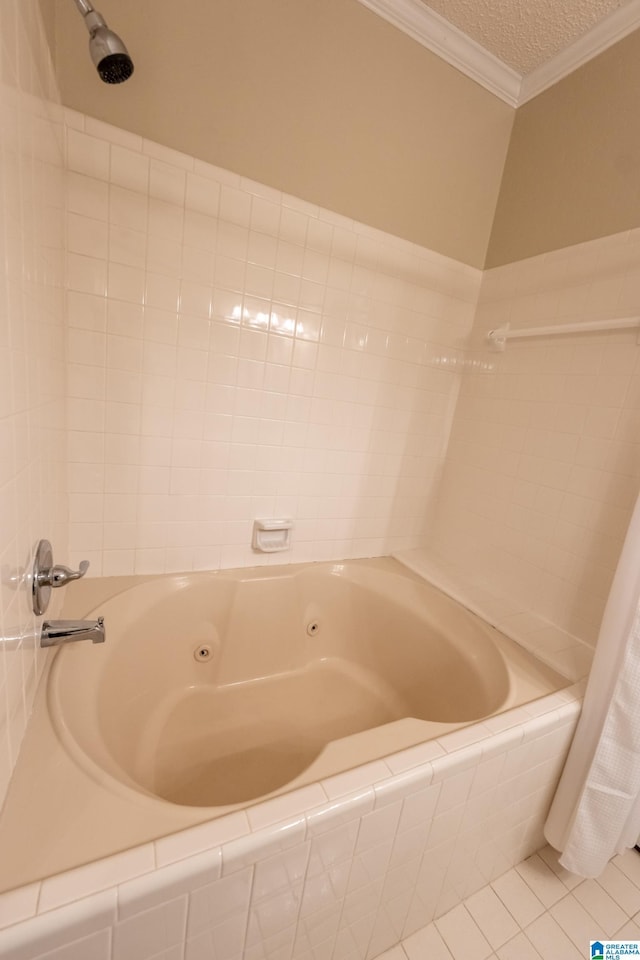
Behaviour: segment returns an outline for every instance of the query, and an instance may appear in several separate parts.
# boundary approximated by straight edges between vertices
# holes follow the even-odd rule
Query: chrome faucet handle
[[[80,562],[78,571],[72,571],[69,567],[62,565],[56,565],[50,568],[48,579],[51,587],[56,588],[64,586],[69,582],[82,578],[86,573],[90,564],[86,559]]]
[[[33,612],[38,616],[43,615],[48,607],[52,588],[56,588],[64,586],[71,581],[80,579],[85,575],[89,567],[89,561],[84,560],[80,563],[78,571],[74,571],[63,565],[54,565],[51,543],[46,540],[41,540],[37,547],[32,576],[32,602]]]

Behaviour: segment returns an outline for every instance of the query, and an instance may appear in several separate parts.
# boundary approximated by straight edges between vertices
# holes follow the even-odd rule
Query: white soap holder
[[[280,552],[290,548],[290,536],[293,523],[292,519],[262,519],[254,521],[253,530],[252,546],[254,550],[265,553]]]

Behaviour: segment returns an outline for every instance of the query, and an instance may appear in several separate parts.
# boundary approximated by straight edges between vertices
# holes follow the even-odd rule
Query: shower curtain
[[[579,723],[545,828],[545,837],[561,853],[560,862],[567,870],[584,877],[597,877],[611,857],[636,844],[640,835],[640,501],[638,497],[605,610]]]

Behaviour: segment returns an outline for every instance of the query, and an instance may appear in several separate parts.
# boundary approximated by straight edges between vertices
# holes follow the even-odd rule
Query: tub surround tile
[[[463,368],[440,362],[460,355],[459,344],[470,330],[482,272],[295,198],[78,114],[68,113],[68,150],[70,171],[86,181],[79,208],[77,177],[70,190],[69,223],[73,243],[68,265],[70,287],[139,311],[144,322],[121,327],[118,335],[132,347],[142,344],[144,363],[170,361],[155,354],[158,310],[171,311],[177,346],[199,351],[161,371],[177,385],[158,406],[144,391],[128,404],[143,436],[170,436],[176,425],[206,411],[194,395],[204,393],[207,385],[225,387],[236,400],[228,414],[232,452],[240,454],[249,430],[263,457],[241,468],[257,484],[270,491],[266,513],[289,512],[296,521],[291,552],[277,561],[377,555],[422,542],[428,518],[425,491],[434,488],[443,458],[441,438],[449,431],[448,412]],[[72,519],[72,560],[84,550],[100,554],[95,569],[123,572],[134,562],[141,572],[255,564],[250,548],[250,503],[226,487],[219,496],[236,522],[190,530],[179,502],[189,492],[176,489],[171,503],[158,504],[155,520],[171,530],[181,549],[166,542],[149,548],[136,533],[124,549],[112,548],[112,514],[95,534]],[[278,493],[268,450],[283,445],[293,453],[309,452],[311,468],[287,472],[295,489]],[[393,492],[378,489],[381,464],[387,476],[392,472],[404,493],[401,519]],[[85,362],[108,374],[120,368],[113,350],[93,361],[80,343]],[[373,491],[356,502],[348,488],[333,489],[333,477],[349,473],[357,488]],[[71,501],[88,491],[70,459]],[[121,461],[139,482],[145,464],[131,451]],[[427,445],[413,426],[426,405],[430,408]],[[258,402],[250,426],[239,408],[254,390]],[[180,299],[150,296],[155,288],[178,283]],[[408,446],[416,451],[410,466],[399,454]],[[280,397],[286,404],[273,417],[266,413]],[[209,441],[199,428],[195,440],[201,452]],[[199,488],[206,486],[205,467],[196,467]],[[130,495],[147,503],[147,494],[138,485]],[[104,185],[110,186],[110,207],[104,205]],[[104,232],[109,226],[110,244],[104,251]],[[210,321],[219,335],[209,338]],[[92,461],[104,474],[104,461]],[[190,467],[183,457],[176,469]],[[88,195],[103,199],[95,206]]]
[[[483,760],[488,760],[495,756],[505,753],[507,750],[515,747],[522,743],[523,737],[523,726],[511,726],[498,733],[494,732],[489,739],[482,741],[481,746],[481,754]]]
[[[112,889],[89,897],[14,925],[0,932],[0,945],[1,955],[9,960],[33,960],[45,952],[64,947],[78,940],[115,925],[117,901],[116,890]]]
[[[638,485],[629,483],[628,458],[637,452],[638,435],[631,423],[640,366],[635,331],[621,331],[593,336],[510,343],[489,377],[473,373],[464,381],[458,402],[433,540],[435,549],[470,572],[473,564],[486,580],[556,627],[593,645]],[[484,273],[472,339],[480,348],[487,330],[509,320],[519,326],[585,321],[637,312],[637,294],[630,299],[631,288],[638,289],[638,235],[628,232],[558,251],[559,258],[540,256]],[[540,635],[532,641],[546,643],[550,637]]]
[[[1,310],[0,327],[0,525],[2,529],[0,613],[0,808],[4,801],[21,748],[38,683],[50,656],[36,649],[41,624],[31,611],[29,576],[38,536],[47,536],[55,545],[58,561],[67,562],[66,495],[66,469],[64,461],[65,399],[65,355],[64,264],[65,222],[61,108],[41,12],[35,0],[16,3],[11,0],[0,8],[0,33],[3,39],[3,83],[0,89],[0,109],[4,118],[0,172],[0,242],[5,252],[0,269]],[[60,606],[56,598],[48,614],[56,618]]]
[[[474,780],[477,767],[475,767],[456,774],[454,774],[443,779],[436,808],[436,814],[442,813],[465,803],[470,792],[471,786]]]
[[[588,674],[594,650],[579,638],[564,630],[530,609],[526,608],[509,594],[496,593],[495,584],[491,593],[484,584],[478,582],[476,571],[470,572],[455,560],[442,556],[432,547],[419,547],[411,550],[394,552],[393,556],[410,569],[424,577],[448,595],[533,653],[540,659],[554,669],[573,680],[580,680]]]
[[[192,940],[203,935],[208,935],[214,944],[224,942],[232,953],[241,951],[245,937],[253,876],[253,867],[228,877],[224,878],[190,893],[187,929],[187,941]]]
[[[251,828],[254,831],[280,823],[288,817],[304,814],[307,810],[326,805],[328,798],[320,784],[312,784],[248,808],[247,814]]]
[[[112,960],[111,945],[111,931],[107,929],[90,936],[41,955],[37,960],[85,960],[89,957],[93,960]]]
[[[484,721],[484,725],[488,732],[488,737],[492,734],[499,733],[512,727],[521,728],[521,725],[526,722],[529,718],[525,707],[519,707],[514,709],[490,718]]]
[[[427,763],[413,768],[403,773],[392,775],[389,779],[375,785],[374,790],[376,808],[395,802],[399,799],[407,798],[417,793],[421,793],[431,784],[433,777],[433,769],[431,764]]]
[[[155,870],[151,875],[143,876],[118,885],[118,920],[122,921],[170,900],[177,899],[184,894],[219,879],[222,872],[222,849],[216,848]]]
[[[156,866],[153,844],[147,844],[133,849],[44,880],[42,884],[38,906],[39,912],[43,913],[65,904],[74,902],[89,895],[114,886],[133,877],[153,872]]]
[[[222,845],[223,874],[227,875],[242,869],[246,866],[303,843],[306,839],[307,823],[304,814],[266,827],[236,840]]]
[[[439,741],[431,741],[398,752],[386,758],[386,764],[394,774],[402,773],[417,767],[425,765],[437,758],[445,756],[446,752]]]
[[[343,899],[346,894],[351,864],[353,858],[358,831],[358,822],[351,822],[315,838],[311,843],[307,872],[300,910],[300,918],[320,914],[332,908]]]
[[[514,843],[513,851],[527,852],[527,844],[541,845],[541,799],[554,777],[549,760],[506,780],[504,775],[522,767],[505,768],[509,751],[504,743],[501,769],[496,756],[483,761],[481,746],[474,744],[458,751],[462,766],[456,771],[453,754],[443,755],[450,778],[426,785],[419,768],[390,776],[375,787],[385,801],[373,809],[374,788],[324,804],[309,812],[175,862],[150,874],[119,884],[117,920],[114,890],[41,915],[33,920],[44,924],[41,942],[50,950],[98,932],[101,927],[115,925],[123,959],[139,935],[148,957],[166,933],[162,948],[168,950],[185,916],[185,897],[190,901],[186,956],[206,956],[212,949],[240,960],[247,929],[252,929],[245,960],[260,941],[274,957],[283,947],[303,956],[306,943],[372,960],[375,951],[392,945],[390,937],[410,934],[428,919],[455,909],[462,899],[511,866],[504,842]],[[495,881],[493,890],[517,921],[531,923],[545,908],[516,870]],[[563,750],[570,721],[554,735],[559,717],[548,714],[549,731],[519,749],[535,750],[536,742],[550,738],[540,755]],[[55,942],[48,938],[58,916],[71,918],[70,935]],[[170,902],[171,927],[160,933],[152,918]],[[73,916],[84,917],[98,906],[93,928],[78,926]],[[3,937],[10,932],[13,941],[23,922],[0,935],[0,949],[4,949]],[[567,888],[550,869],[548,874],[565,892]],[[495,777],[494,788],[488,787],[488,766]],[[600,909],[610,909],[609,901],[600,896]],[[500,793],[501,807],[496,812],[495,793]],[[99,913],[106,902],[111,914]],[[202,834],[203,841],[209,843],[213,835]],[[476,768],[467,766],[472,753]],[[615,867],[623,882],[631,882]]]
[[[390,767],[383,761],[375,761],[375,762],[355,767],[353,769],[329,778],[325,778],[321,783],[324,790],[329,799],[333,800],[355,792],[360,789],[388,779],[391,775]]]
[[[206,850],[211,849],[238,839],[249,834],[250,830],[249,822],[245,811],[239,811],[173,834],[155,841],[155,854],[158,867],[170,864]]]
[[[0,929],[22,921],[35,916],[37,912],[41,883],[34,883],[0,895]]]
[[[184,942],[187,917],[187,896],[164,903],[160,906],[136,915],[115,925],[113,932],[113,960],[150,960],[162,950]]]
[[[262,948],[267,957],[275,950],[292,948],[299,915],[311,844],[307,842],[259,863],[255,866],[245,950],[247,956],[251,956],[254,949],[259,956]]]

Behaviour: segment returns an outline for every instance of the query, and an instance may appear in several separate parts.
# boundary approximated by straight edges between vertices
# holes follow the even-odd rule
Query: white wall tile
[[[187,916],[187,897],[165,902],[159,907],[137,914],[131,918],[116,924],[113,931],[113,960],[148,960],[165,949],[184,942]]]
[[[107,929],[44,954],[37,960],[85,960],[89,957],[93,960],[111,960],[111,930]]]
[[[424,444],[421,414],[430,407],[433,437],[447,437],[450,407],[459,387],[460,371],[443,372],[424,361],[470,329],[472,311],[432,343],[420,312],[388,310],[391,300],[413,306],[438,303],[439,313],[457,317],[463,300],[473,305],[481,275],[445,258],[429,258],[429,271],[421,273],[422,250],[339,218],[318,219],[319,209],[197,162],[156,145],[120,136],[117,130],[87,121],[91,130],[69,129],[68,151],[72,173],[68,206],[68,275],[72,296],[92,294],[94,326],[88,329],[78,302],[74,313],[88,334],[105,328],[98,302],[108,295],[108,353],[98,339],[72,337],[69,349],[76,379],[78,364],[104,367],[111,399],[131,399],[138,383],[115,383],[112,371],[138,369],[139,358],[131,338],[141,338],[144,375],[140,411],[107,409],[107,430],[146,437],[189,435],[201,445],[188,491],[173,478],[162,520],[181,528],[181,546],[152,552],[133,533],[127,551],[113,552],[106,529],[114,519],[106,513],[102,541],[75,527],[73,561],[85,550],[109,549],[109,571],[117,572],[118,556],[129,570],[133,550],[137,572],[192,566],[207,557],[217,565],[256,563],[249,541],[249,516],[243,511],[244,529],[229,523],[190,531],[180,512],[180,498],[209,488],[202,470],[202,446],[225,426],[230,455],[244,475],[229,477],[231,488],[246,495],[289,496],[295,525],[292,550],[277,561],[378,554],[421,543],[427,527],[427,502],[435,485],[445,446],[439,438],[432,452]],[[208,383],[236,392],[225,423],[198,419]],[[332,377],[323,376],[318,344],[322,332],[325,341],[340,309],[352,322],[331,334]],[[306,451],[309,472],[287,468],[287,454]],[[219,494],[224,515],[230,521],[240,506],[223,488]],[[375,501],[362,493],[383,475],[393,479]],[[84,493],[82,473],[70,468],[71,500]],[[160,388],[161,405],[150,394],[148,376],[172,378]],[[143,517],[149,490],[138,482],[136,514]],[[143,465],[133,453],[126,464],[139,479]],[[253,391],[256,413],[241,412]],[[353,476],[351,495],[339,478]],[[106,215],[112,223],[104,252]],[[211,318],[231,320],[231,325],[209,324]],[[346,450],[362,451],[347,464]],[[323,493],[320,520],[316,490]],[[244,457],[249,444],[258,456]]]
[[[468,374],[463,378],[441,490],[434,533],[435,550],[471,569],[483,571],[481,580],[558,627],[593,644],[638,488],[638,430],[635,416],[640,378],[640,352],[634,331],[511,341],[503,355],[487,354],[484,333],[506,321],[515,328],[629,315],[620,302],[628,277],[628,263],[638,260],[638,236],[632,232],[560,250],[563,274],[559,277],[554,256],[542,256],[485,272],[471,342],[472,357],[491,357],[491,370]]]
[[[57,562],[67,562],[66,481],[64,464],[65,391],[64,376],[65,359],[63,247],[65,243],[62,134],[62,112],[55,102],[55,84],[38,3],[9,1],[0,8],[0,32],[3,37],[3,82],[0,103],[5,118],[0,159],[0,239],[11,255],[3,258],[0,274],[0,456],[0,519],[3,577],[0,598],[0,807],[17,758],[45,658],[36,647],[41,622],[32,614],[27,579],[37,541],[44,536],[53,542]],[[85,239],[96,253],[103,251],[104,184],[98,184],[96,192],[81,175],[71,183],[76,212],[70,213],[71,242],[75,248]],[[73,170],[93,176],[94,157],[81,132],[71,129]],[[81,286],[101,286],[91,267],[73,274]],[[25,584],[17,594],[8,579]],[[55,616],[57,603],[48,611]]]

